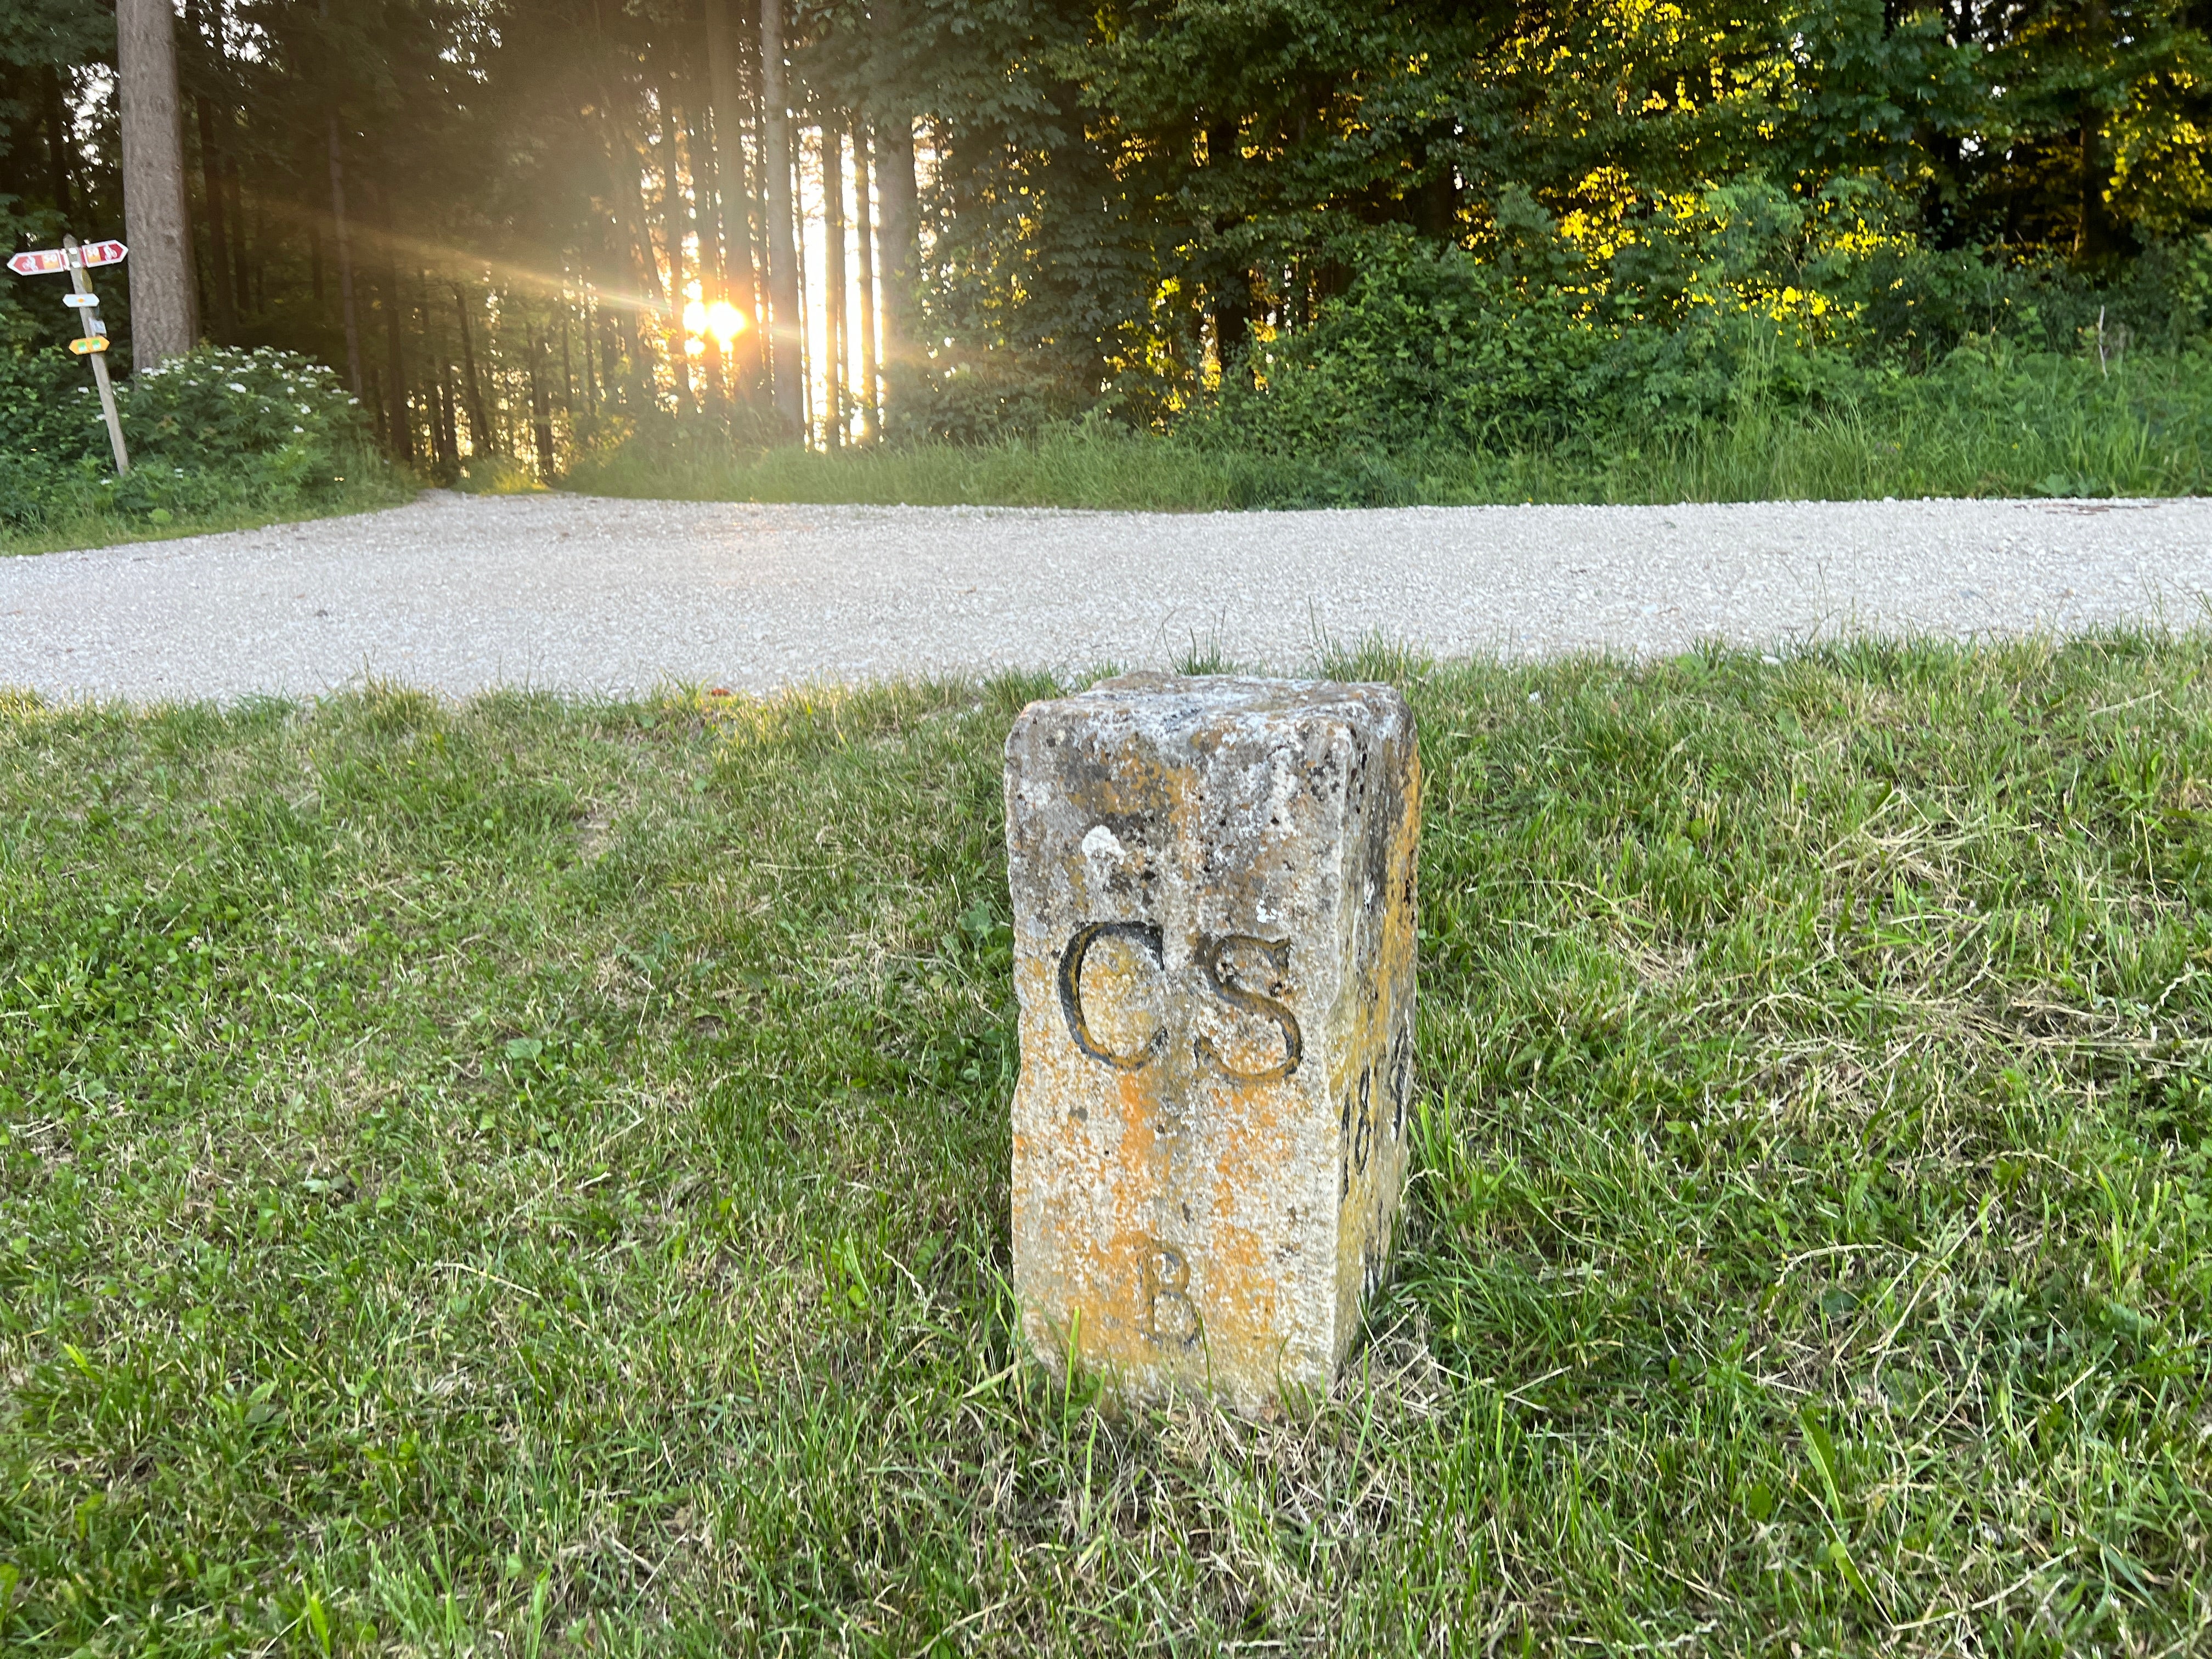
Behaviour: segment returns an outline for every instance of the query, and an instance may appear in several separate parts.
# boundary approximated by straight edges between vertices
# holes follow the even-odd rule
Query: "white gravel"
[[[1179,515],[984,509],[830,507],[629,501],[561,495],[479,500],[432,492],[413,505],[378,514],[136,546],[0,560],[0,685],[138,700],[316,693],[378,675],[456,695],[506,684],[599,694],[684,681],[760,690],[802,680],[1024,667],[1164,665],[1196,647],[1289,671],[1311,664],[1322,646],[1380,634],[1441,656],[1674,652],[1709,638],[1769,650],[1850,632],[1975,637],[2145,620],[2197,627],[2212,613],[2212,499],[2124,501],[1924,501],[1614,507],[1541,507]]]

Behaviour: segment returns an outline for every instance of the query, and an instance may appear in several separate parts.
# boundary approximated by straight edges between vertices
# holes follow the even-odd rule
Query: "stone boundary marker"
[[[1055,1372],[1073,1357],[1127,1399],[1202,1389],[1246,1412],[1264,1410],[1287,1391],[1326,1392],[1357,1330],[1363,1299],[1382,1281],[1407,1165],[1413,1029],[1419,773],[1413,717],[1401,694],[1385,685],[1136,674],[1024,710],[1007,738],[1006,787],[1022,1066],[1012,1111],[1013,1277],[1029,1342]]]

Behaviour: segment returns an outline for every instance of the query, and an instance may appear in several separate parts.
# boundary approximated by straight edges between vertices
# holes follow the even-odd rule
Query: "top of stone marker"
[[[1224,717],[1332,714],[1352,718],[1404,718],[1409,711],[1401,693],[1386,684],[1231,675],[1190,676],[1149,670],[1100,681],[1087,690],[1052,702],[1061,708],[1126,709],[1153,716],[1146,722],[1171,728]]]

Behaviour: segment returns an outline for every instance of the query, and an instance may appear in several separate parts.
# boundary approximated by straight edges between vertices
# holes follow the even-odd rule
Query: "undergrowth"
[[[2212,359],[2203,353],[2130,356],[2118,362],[2018,352],[1987,342],[1931,374],[1838,374],[1820,398],[1787,396],[1754,378],[1735,387],[1709,418],[1690,427],[1626,423],[1581,437],[1498,441],[1358,439],[1362,420],[1349,413],[1307,442],[1266,442],[1264,402],[1229,420],[1197,421],[1167,436],[1139,433],[1097,419],[969,445],[933,441],[825,453],[792,447],[762,451],[672,443],[625,445],[582,456],[562,481],[568,489],[606,495],[823,503],[1018,506],[1157,510],[1569,502],[1651,502],[1947,496],[2172,496],[2212,490]]]
[[[411,497],[413,483],[377,454],[358,404],[331,371],[284,352],[204,347],[155,369],[119,381],[115,390],[131,470],[118,473],[98,398],[82,362],[54,349],[0,354],[0,555],[116,543],[240,527],[392,505]]]

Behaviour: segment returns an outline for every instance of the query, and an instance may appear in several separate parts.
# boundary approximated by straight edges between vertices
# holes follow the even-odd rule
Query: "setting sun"
[[[693,336],[702,337],[710,332],[725,345],[750,325],[744,313],[726,301],[716,301],[710,305],[694,298],[684,306],[682,319],[686,332]]]

